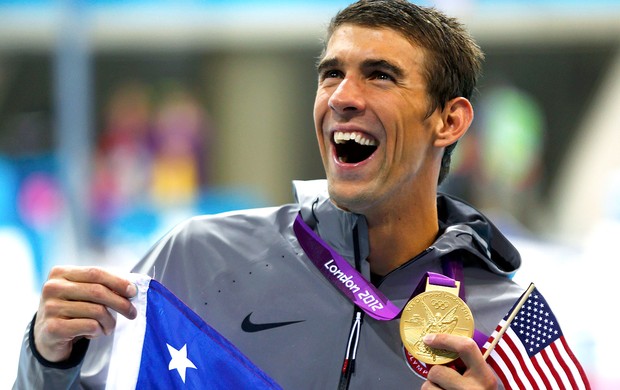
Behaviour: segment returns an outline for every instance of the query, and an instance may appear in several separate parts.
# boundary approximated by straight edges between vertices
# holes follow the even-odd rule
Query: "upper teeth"
[[[370,146],[375,146],[376,142],[374,139],[366,137],[362,133],[354,132],[341,132],[339,131],[334,133],[334,142],[337,144],[341,144],[346,142],[350,140],[354,140],[358,144]]]

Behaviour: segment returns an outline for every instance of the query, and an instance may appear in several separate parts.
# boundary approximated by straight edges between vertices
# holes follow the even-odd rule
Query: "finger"
[[[45,332],[52,339],[57,343],[66,342],[72,342],[77,338],[83,337],[92,338],[100,337],[104,335],[103,330],[99,322],[93,319],[83,318],[75,318],[67,319],[53,318],[45,322],[41,329],[41,333]]]
[[[490,367],[485,361],[479,347],[473,339],[467,337],[445,334],[426,335],[423,341],[428,345],[434,348],[450,350],[458,353],[461,360],[466,367],[466,369],[462,376],[467,381],[476,383],[483,388],[494,388],[496,385],[496,379]],[[434,366],[429,372],[438,367],[433,374],[434,382],[438,383],[443,386],[445,384],[456,383],[458,372],[447,367]],[[439,379],[434,376],[439,375]]]
[[[57,362],[65,360],[70,356],[72,349],[73,343],[80,338],[84,337],[92,339],[103,335],[103,331],[98,321],[91,319],[72,319],[50,318],[40,322],[38,316],[34,331],[34,344],[37,351],[47,360],[51,362]]]
[[[94,282],[80,282],[72,281],[71,279],[83,280],[83,278],[75,277],[75,273],[69,272],[70,275],[63,273],[62,276],[54,275],[44,284],[42,291],[42,302],[46,302],[53,299],[59,299],[69,301],[82,301],[100,304],[110,308],[130,319],[134,319],[137,313],[135,308],[127,298],[110,289],[108,286]],[[128,282],[135,290],[135,284]],[[121,280],[121,278],[115,277],[114,278]]]
[[[89,302],[69,301],[55,299],[46,301],[43,305],[44,310],[43,315],[47,318],[55,318],[63,320],[74,319],[91,319],[98,322],[103,334],[108,335],[114,330],[116,324],[116,320],[106,307],[102,305]],[[87,334],[90,331],[86,330]]]
[[[50,273],[49,279],[65,279],[69,281],[85,283],[100,284],[104,286],[119,295],[127,298],[131,298],[135,296],[137,292],[136,286],[131,282],[123,278],[117,276],[101,268],[95,267],[86,267],[68,266],[66,267],[54,267]]]
[[[67,291],[66,299],[80,301],[90,302],[102,305],[109,308],[130,319],[136,318],[137,311],[129,299],[118,295],[104,286],[99,284],[85,283],[81,283],[76,290]]]
[[[448,390],[459,387],[452,387],[452,385],[455,385],[462,381],[461,375],[455,370],[451,368],[445,366],[439,365],[434,365],[429,369],[427,376],[427,380],[437,387],[433,388],[440,388]]]
[[[423,342],[433,348],[450,350],[457,353],[465,365],[470,369],[478,367],[486,364],[482,358],[482,355],[478,346],[472,338],[447,334],[429,334],[424,337]]]
[[[430,380],[427,380],[426,383],[425,381],[421,387],[421,390],[434,390],[441,389],[443,388],[434,383]]]

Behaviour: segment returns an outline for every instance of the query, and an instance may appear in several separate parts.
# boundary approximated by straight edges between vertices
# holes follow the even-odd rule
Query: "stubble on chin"
[[[351,193],[342,193],[345,191],[335,189],[332,185],[328,184],[328,192],[330,197],[330,201],[334,204],[339,208],[345,211],[354,213],[359,214],[363,214],[367,207],[369,202],[368,198],[361,193],[349,194]]]

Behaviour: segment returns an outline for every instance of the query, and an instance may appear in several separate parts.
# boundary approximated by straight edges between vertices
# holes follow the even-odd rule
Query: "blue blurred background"
[[[21,334],[36,309],[41,285],[54,264],[95,264],[126,272],[164,232],[188,216],[292,201],[290,180],[324,177],[311,121],[316,78],[314,65],[328,19],[348,1],[73,0],[59,1],[0,0],[0,259],[4,273],[0,291],[6,315],[0,326],[9,347],[3,356],[0,388],[11,387],[16,366]],[[607,329],[612,327],[618,254],[613,243],[620,235],[620,123],[616,107],[620,100],[620,0],[575,1],[446,0],[420,3],[435,6],[460,19],[468,26],[488,57],[475,102],[476,118],[471,130],[458,145],[450,178],[441,190],[458,195],[487,212],[514,241],[524,257],[524,267],[514,278],[524,285],[534,281],[551,303],[569,342],[587,370],[595,388],[620,388],[620,372],[614,367],[620,343]]]

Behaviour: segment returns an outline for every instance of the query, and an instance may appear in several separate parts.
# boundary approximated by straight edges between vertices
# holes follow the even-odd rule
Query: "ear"
[[[437,147],[445,147],[459,140],[466,132],[472,123],[474,115],[472,105],[468,99],[461,97],[457,97],[447,102],[442,114],[443,126],[437,131],[434,146]]]

